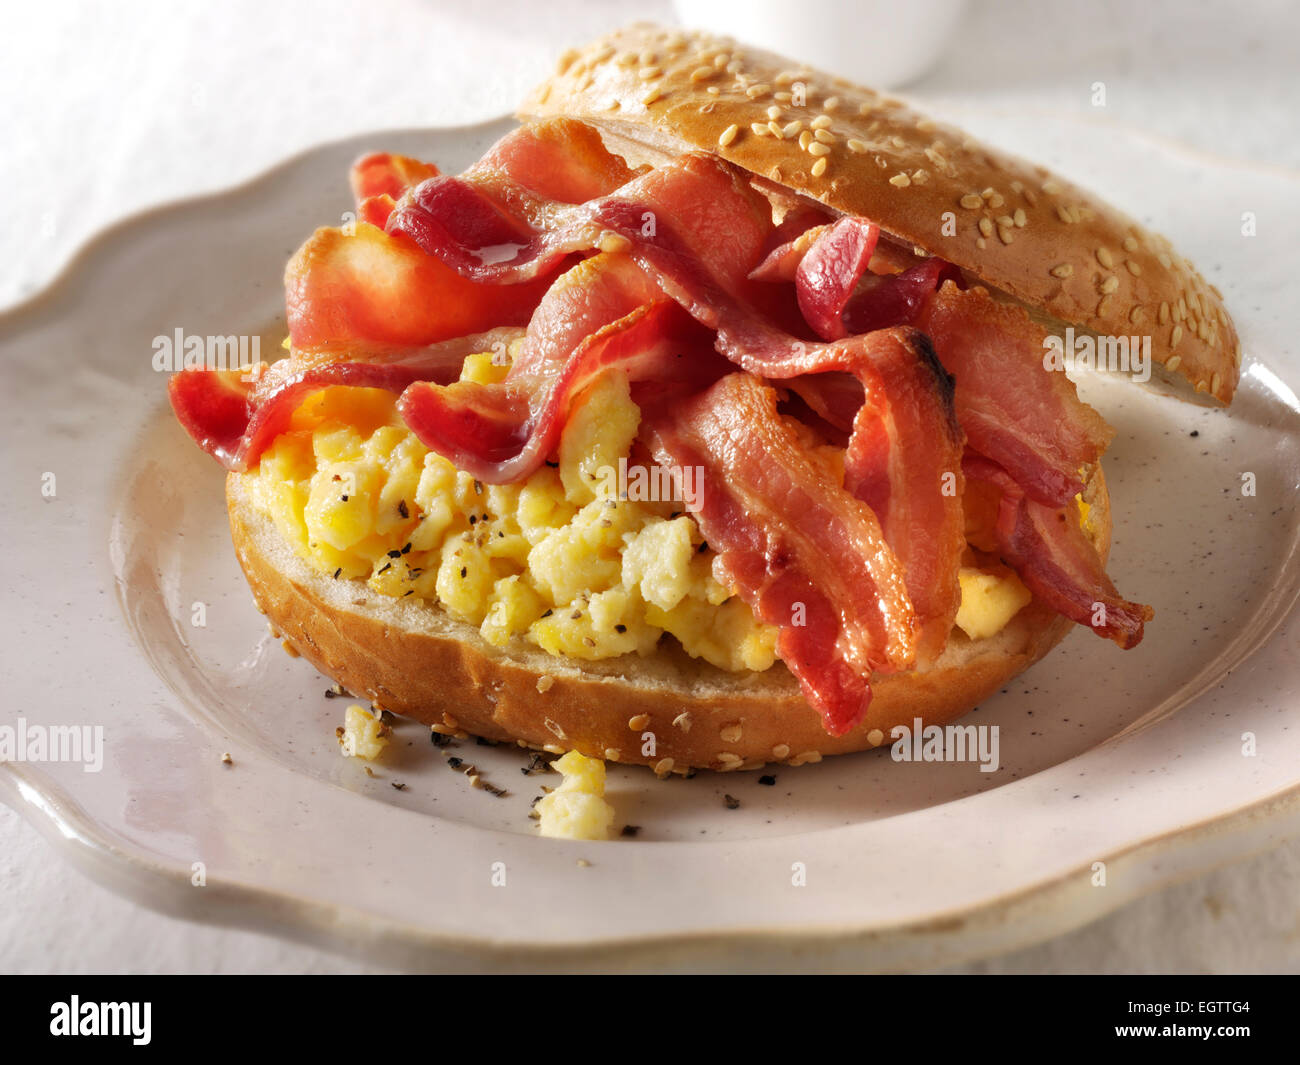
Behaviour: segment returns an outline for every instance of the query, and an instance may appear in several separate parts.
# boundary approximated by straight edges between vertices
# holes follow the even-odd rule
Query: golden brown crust
[[[1047,170],[987,147],[958,130],[932,122],[896,100],[728,39],[640,25],[609,35],[563,57],[557,73],[537,88],[520,109],[521,117],[564,115],[591,120],[609,134],[663,152],[704,149],[843,212],[869,217],[902,240],[939,256],[1044,314],[1104,336],[1151,336],[1153,362],[1219,402],[1230,403],[1237,382],[1241,357],[1237,334],[1219,293],[1164,238]]]
[[[865,721],[845,736],[830,738],[782,664],[762,674],[731,674],[691,659],[668,639],[650,659],[630,656],[604,662],[580,663],[552,656],[520,641],[502,650],[485,643],[474,626],[456,621],[434,605],[380,596],[360,581],[332,581],[296,557],[271,523],[249,504],[237,473],[227,478],[227,500],[235,550],[258,605],[291,646],[324,673],[376,705],[443,729],[655,767],[661,774],[695,767],[722,770],[757,767],[770,762],[797,764],[889,743],[891,727],[921,718],[926,724],[941,724],[960,716],[1046,654],[1072,626],[1037,600],[1021,611],[999,635],[976,643],[957,633],[935,666],[924,672],[874,678],[874,696]],[[1099,553],[1107,558],[1111,512],[1100,467],[1087,487]],[[654,753],[647,753],[646,733],[654,734]]]

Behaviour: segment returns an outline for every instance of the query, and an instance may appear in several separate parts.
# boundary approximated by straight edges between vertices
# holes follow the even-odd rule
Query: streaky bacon
[[[795,280],[799,306],[807,323],[823,340],[839,340],[849,332],[845,325],[845,312],[856,287],[866,272],[880,235],[879,227],[862,219],[847,216],[839,220],[813,242],[797,267]],[[886,324],[898,324],[906,319]],[[866,332],[855,328],[853,332]]]
[[[961,271],[952,264],[932,256],[898,273],[867,275],[852,295],[844,309],[842,317],[843,328],[849,333],[867,333],[876,329],[905,324],[915,324],[925,302],[946,279],[961,284]]]
[[[355,161],[351,167],[349,177],[355,203],[359,206],[371,198],[385,195],[395,201],[408,189],[441,172],[436,166],[411,157],[390,153],[380,152],[365,155]]]
[[[287,317],[293,347],[305,350],[343,344],[418,347],[496,327],[525,324],[547,287],[551,277],[540,277],[526,285],[478,285],[405,240],[359,220],[350,236],[338,228],[321,228],[292,256],[285,273]]]
[[[1114,433],[1099,413],[1079,400],[1074,385],[1065,374],[1044,367],[1046,332],[1019,307],[994,301],[983,289],[964,291],[945,283],[925,304],[915,324],[929,335],[940,359],[956,381],[956,410],[971,447],[1005,468],[1030,498],[1045,504],[1064,507],[1082,488],[1080,468],[1098,459]]]
[[[246,369],[218,370],[193,367],[173,374],[169,381],[169,398],[178,421],[202,449],[233,471],[243,471],[254,465],[267,446],[288,427],[295,409],[311,393],[330,386],[382,388],[399,394],[414,382],[426,380],[449,381],[457,378],[466,355],[518,339],[520,330],[498,329],[423,348],[406,350],[354,349],[345,354],[335,350],[299,353],[271,364],[260,364]]]
[[[994,485],[1000,493],[995,531],[999,552],[1033,594],[1059,613],[1129,650],[1143,639],[1144,623],[1154,617],[1151,607],[1122,598],[1106,573],[1100,556],[1080,526],[1074,500],[1062,508],[1045,505],[1027,496],[1015,479],[996,462],[969,450],[963,463],[969,480]]]
[[[851,485],[877,508],[890,545],[902,556],[921,622],[920,646],[926,661],[941,651],[959,604],[958,572],[962,545],[961,430],[953,416],[951,383],[921,335],[915,333],[849,337],[831,344],[808,343],[778,328],[751,307],[756,285],[748,278],[771,225],[769,206],[724,164],[709,156],[689,155],[630,183],[614,196],[588,205],[591,219],[626,242],[628,251],[618,270],[578,267],[575,284],[556,287],[537,309],[520,359],[505,384],[494,390],[421,385],[403,397],[402,409],[408,425],[428,446],[491,484],[524,478],[541,464],[560,429],[550,421],[567,411],[567,398],[551,403],[554,376],[539,376],[539,368],[571,362],[581,339],[644,301],[666,294],[704,326],[717,331],[716,348],[733,363],[761,377],[785,379],[841,371],[859,381],[858,406],[839,412],[853,426],[845,469]],[[644,276],[636,281],[631,261]]]
[[[662,297],[647,303],[644,276],[624,257],[602,254],[583,262],[558,281],[546,300],[563,308],[570,294],[582,300],[601,290],[608,295],[599,308],[589,309],[570,336],[581,334],[572,348],[558,358],[535,361],[531,371],[518,372],[515,365],[502,383],[489,385],[460,382],[445,385],[423,382],[410,386],[398,402],[407,426],[423,443],[478,479],[490,483],[514,483],[538,468],[556,448],[573,400],[605,369],[616,368],[627,374],[631,384],[656,384],[661,396],[668,386],[679,392],[697,391],[725,372],[729,365],[712,349],[711,335],[686,315],[675,303]],[[619,278],[633,282],[631,292],[618,291]],[[612,279],[607,287],[592,280],[603,276]]]
[[[907,596],[905,579],[871,509],[830,478],[778,414],[775,390],[745,373],[731,373],[689,401],[649,412],[645,435],[658,463],[677,468],[695,467],[702,471],[699,490],[689,505],[717,559],[720,579],[735,588],[761,619],[779,627],[778,650],[832,736],[842,735],[862,720],[871,699],[871,673],[909,669],[915,661],[915,617]]]

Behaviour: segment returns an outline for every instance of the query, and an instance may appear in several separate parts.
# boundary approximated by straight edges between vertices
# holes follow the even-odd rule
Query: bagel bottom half
[[[555,751],[571,750],[613,761],[651,765],[661,774],[694,768],[755,769],[767,763],[800,764],[888,743],[894,725],[944,724],[971,709],[1046,654],[1073,625],[1035,598],[995,636],[973,642],[957,629],[937,663],[923,670],[874,678],[872,702],[863,722],[842,737],[830,737],[782,663],[762,673],[731,673],[691,658],[671,639],[662,640],[655,654],[585,663],[556,656],[518,639],[503,649],[488,644],[473,625],[459,621],[432,603],[378,595],[361,580],[334,580],[308,566],[281,537],[271,519],[254,508],[238,473],[227,478],[227,503],[235,550],[258,606],[291,647],[350,692],[383,708],[441,729]],[[1083,493],[1092,508],[1094,542],[1104,562],[1109,552],[1111,521],[1108,492],[1099,465]],[[654,734],[653,753],[645,739],[644,733]]]

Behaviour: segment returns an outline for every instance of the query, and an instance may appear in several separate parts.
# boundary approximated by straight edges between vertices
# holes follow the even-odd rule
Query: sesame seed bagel
[[[898,101],[770,53],[738,45],[736,41],[642,24],[611,34],[562,57],[557,73],[535,90],[520,109],[521,117],[570,116],[598,125],[614,149],[649,160],[704,149],[834,209],[870,219],[898,241],[944,258],[1044,318],[1107,336],[1150,336],[1154,380],[1192,385],[1191,397],[1228,404],[1235,392],[1241,358],[1238,336],[1220,295],[1169,242],[1089,193],[1043,169],[984,145],[958,130],[935,123]]]
[[[1073,624],[1035,599],[993,637],[973,642],[956,629],[941,657],[928,669],[873,679],[874,696],[864,721],[844,736],[831,738],[782,663],[762,673],[730,673],[689,657],[670,637],[662,639],[655,654],[589,662],[554,656],[518,638],[502,649],[485,642],[476,626],[457,620],[435,604],[377,594],[362,580],[334,580],[307,565],[277,531],[272,520],[253,506],[241,474],[230,474],[225,485],[235,551],[259,608],[293,649],[349,691],[387,709],[448,732],[464,733],[558,752],[575,749],[588,756],[651,766],[662,775],[694,768],[755,769],[767,763],[797,764],[889,743],[891,727],[921,718],[926,724],[942,724],[963,714],[1043,656],[1063,638]],[[1111,518],[1104,478],[1098,466],[1085,488],[1094,543],[1104,562],[1109,550]],[[645,733],[654,733],[653,754],[647,744]]]

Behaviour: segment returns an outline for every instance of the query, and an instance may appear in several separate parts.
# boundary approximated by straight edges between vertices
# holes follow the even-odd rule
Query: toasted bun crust
[[[556,74],[536,89],[519,110],[522,118],[564,115],[591,121],[614,143],[642,146],[653,157],[703,149],[844,213],[869,217],[897,239],[948,260],[1046,317],[1106,336],[1150,335],[1153,361],[1166,371],[1157,380],[1185,379],[1199,395],[1227,404],[1235,392],[1241,356],[1237,334],[1220,295],[1168,241],[1071,183],[917,114],[896,100],[729,39],[638,24],[563,56]],[[945,235],[945,220],[955,221],[955,232]]]
[[[608,760],[651,765],[661,774],[690,768],[753,769],[770,762],[796,764],[881,745],[895,724],[943,724],[966,712],[1047,653],[1070,629],[1071,623],[1034,600],[993,638],[973,642],[957,631],[936,665],[922,672],[876,677],[866,720],[842,738],[825,734],[818,714],[804,701],[796,681],[781,663],[762,674],[732,674],[691,658],[669,639],[653,655],[584,663],[556,657],[518,639],[502,650],[484,642],[478,630],[429,603],[381,596],[358,580],[332,580],[309,567],[280,536],[271,521],[251,505],[238,473],[227,478],[227,502],[235,550],[259,608],[288,643],[322,672],[375,705],[439,728],[558,752],[571,749]],[[1099,466],[1084,493],[1093,508],[1096,547],[1104,560],[1108,554],[1111,524],[1108,496]],[[655,754],[642,755],[645,732],[655,735]]]

